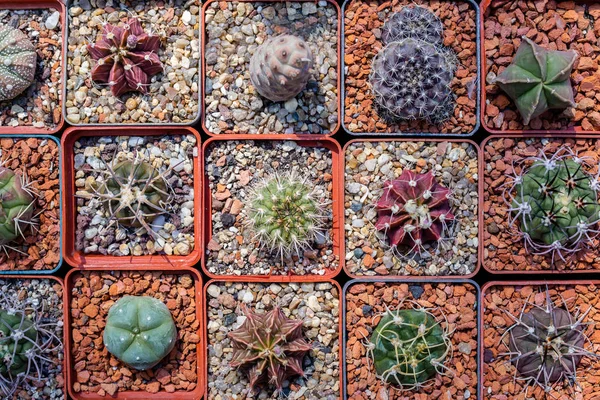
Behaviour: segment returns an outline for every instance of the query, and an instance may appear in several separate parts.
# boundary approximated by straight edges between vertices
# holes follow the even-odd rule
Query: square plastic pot
[[[86,254],[75,248],[76,223],[77,215],[74,161],[74,143],[81,138],[85,137],[122,136],[131,136],[160,137],[168,135],[195,135],[197,142],[194,151],[194,194],[201,193],[202,164],[200,160],[200,151],[201,139],[199,133],[190,127],[139,127],[128,126],[124,127],[109,127],[101,128],[91,127],[67,129],[63,135],[61,144],[63,157],[61,166],[63,173],[64,182],[62,215],[64,223],[64,235],[63,258],[73,267],[84,269],[103,268],[109,266],[126,266],[130,269],[143,269],[150,265],[167,269],[192,267],[201,259],[201,203],[200,199],[195,199],[194,204],[195,211],[194,220],[194,233],[195,241],[194,248],[187,256],[161,254],[134,256],[107,256],[100,254]]]

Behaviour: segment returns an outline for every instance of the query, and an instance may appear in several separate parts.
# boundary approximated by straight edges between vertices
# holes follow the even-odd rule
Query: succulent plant
[[[585,168],[585,159],[575,156],[569,148],[559,148],[549,159],[542,150],[539,157],[530,157],[526,159],[532,164],[523,167],[521,173],[512,177],[511,183],[507,188],[507,198],[513,218],[509,221],[512,226],[518,221],[520,234],[524,237],[528,249],[535,254],[556,254],[565,261],[565,255],[577,252],[590,243],[592,238],[596,235],[598,222],[600,218],[600,206],[598,202],[598,179],[587,172]]]
[[[247,374],[250,386],[254,390],[267,386],[275,386],[278,392],[282,391],[284,381],[297,375],[304,376],[303,365],[304,356],[311,350],[310,344],[305,340],[302,328],[303,321],[287,318],[278,306],[263,314],[255,313],[242,304],[242,311],[246,318],[239,328],[228,333],[233,347],[233,355],[229,365],[233,368],[240,368]]]
[[[254,233],[261,246],[277,253],[282,259],[294,255],[299,255],[301,251],[311,247],[312,243],[323,233],[323,221],[326,217],[326,204],[317,198],[315,186],[308,182],[306,177],[302,178],[295,172],[287,172],[285,173],[274,173],[256,184],[249,195],[248,201],[247,224]]]
[[[135,91],[147,94],[151,77],[163,72],[163,66],[157,53],[160,48],[161,42],[159,37],[148,34],[143,29],[138,18],[131,18],[121,27],[104,22],[101,38],[95,43],[88,45],[88,51],[92,58],[97,61],[92,70],[92,79],[96,82],[108,84],[113,95],[117,97],[128,92]]]
[[[170,353],[176,344],[177,336],[177,330],[169,309],[163,302],[155,298],[147,296],[123,296],[109,310],[103,336],[103,341],[107,350],[117,358],[134,369],[141,370],[148,370],[157,364]]]
[[[443,40],[443,25],[440,19],[428,9],[420,6],[405,6],[398,12],[393,14],[385,23],[381,31],[381,38],[384,45],[394,42],[409,38],[422,40],[428,43],[436,45],[441,45]]]
[[[497,76],[495,83],[513,99],[523,119],[524,126],[528,124],[534,118],[551,109],[562,109],[575,106],[573,91],[570,81],[571,70],[577,58],[577,52],[573,50],[565,51],[552,51],[538,45],[527,37],[524,37],[511,64]]]
[[[0,310],[0,360],[3,360],[0,364],[0,374],[4,374],[10,373],[15,375],[27,371],[28,359],[27,352],[33,349],[36,344],[38,334],[32,322],[23,313],[9,314],[4,310]]]
[[[299,37],[292,35],[281,35],[274,38],[270,38],[258,47],[251,59],[249,69],[252,84],[262,96],[273,101],[283,101],[293,98],[305,88],[310,76],[310,70],[313,65],[313,55],[307,43]]]
[[[0,246],[6,246],[20,237],[25,237],[24,233],[27,228],[32,225],[32,219],[34,216],[34,197],[32,192],[29,188],[24,177],[17,174],[10,169],[0,166]]]
[[[438,242],[444,238],[447,228],[447,224],[456,218],[451,211],[449,199],[450,190],[444,187],[436,181],[432,171],[422,174],[414,173],[406,168],[399,177],[385,182],[383,186],[383,193],[375,205],[377,216],[376,229],[385,233],[388,239],[389,245],[397,249],[402,246],[408,246],[410,253],[417,251],[420,255],[425,243],[434,241]]]
[[[34,82],[37,62],[37,55],[35,47],[24,33],[18,29],[13,28],[7,25],[0,25],[0,64],[3,68],[0,72],[0,101],[10,100],[13,99],[22,93]]]

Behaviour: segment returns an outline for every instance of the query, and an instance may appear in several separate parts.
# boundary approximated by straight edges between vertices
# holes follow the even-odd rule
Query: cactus
[[[406,6],[399,12],[393,14],[391,18],[386,21],[381,31],[381,38],[384,46],[394,42],[409,38],[418,39],[434,45],[442,45],[443,25],[440,19],[434,14],[426,8],[418,6],[410,7]]]
[[[415,251],[420,254],[425,243],[434,241],[439,242],[445,237],[448,222],[452,221],[456,218],[451,211],[449,199],[450,191],[436,181],[432,171],[425,174],[418,174],[405,169],[398,178],[385,182],[383,186],[383,193],[375,205],[378,217],[375,226],[377,230],[385,233],[388,237],[389,245],[397,249],[401,246],[408,246],[410,254]]]
[[[528,125],[531,120],[550,109],[563,109],[576,106],[570,80],[571,71],[577,58],[577,52],[573,50],[565,51],[552,51],[539,46],[527,37],[523,37],[522,41],[512,62],[504,71],[497,76],[496,81],[499,87],[513,99],[523,119],[523,124]]]
[[[268,39],[258,47],[251,59],[249,68],[251,81],[259,94],[273,101],[283,101],[293,98],[304,89],[310,77],[310,70],[313,64],[313,55],[307,43],[299,37],[291,35],[283,35]]]
[[[450,339],[451,333],[441,325],[433,314],[424,308],[418,306],[413,309],[387,310],[382,316],[367,346],[368,353],[373,361],[378,378],[389,384],[393,385],[400,390],[411,390],[420,388],[427,385],[438,374],[445,374],[448,370],[444,363],[452,348]]]
[[[0,365],[0,374],[6,375],[8,373],[16,375],[25,372],[27,368],[28,360],[27,352],[33,348],[37,341],[38,333],[33,324],[23,313],[9,314],[4,310],[0,310],[0,359],[2,362]]]
[[[92,58],[97,61],[92,70],[92,80],[99,83],[107,83],[110,87],[112,94],[117,97],[128,92],[135,91],[147,94],[151,77],[163,72],[163,66],[157,53],[161,45],[160,38],[146,33],[143,29],[138,18],[130,18],[126,24],[122,27],[115,26],[109,23],[103,23],[102,37],[95,43],[88,45],[87,49]]]
[[[0,246],[11,247],[7,245],[20,237],[25,237],[24,232],[26,228],[32,225],[32,221],[34,210],[34,196],[26,181],[25,177],[18,175],[10,169],[0,166]]]
[[[303,321],[290,319],[285,316],[278,306],[265,314],[258,314],[250,310],[242,304],[242,311],[246,318],[242,325],[237,329],[227,334],[232,341],[233,353],[230,363],[231,368],[241,368],[247,375],[251,389],[256,390],[262,387],[271,385],[275,386],[278,392],[282,391],[284,381],[297,375],[304,376],[303,365],[304,356],[311,350],[310,344],[305,340],[302,329]]]
[[[0,101],[10,100],[13,99],[22,93],[34,82],[37,62],[37,55],[35,46],[30,42],[28,38],[22,31],[3,24],[0,27],[0,64],[3,68],[0,72]]]
[[[316,196],[316,187],[309,183],[306,178],[300,178],[295,171],[281,174],[274,173],[254,186],[248,198],[248,217],[247,224],[254,233],[261,247],[266,247],[269,251],[273,251],[283,259],[296,255],[300,255],[303,250],[308,249],[323,231],[323,221],[326,217],[326,203],[319,201]]]
[[[170,312],[166,305],[158,299],[146,296],[123,296],[109,310],[103,336],[103,341],[107,350],[117,358],[134,369],[141,370],[148,370],[157,364],[171,352],[175,345],[177,338],[177,330]]]
[[[528,158],[530,165],[523,168],[521,173],[513,177],[507,191],[507,203],[513,216],[509,223],[513,226],[518,220],[520,233],[524,238],[528,249],[535,254],[548,254],[557,255],[564,261],[566,255],[576,253],[591,242],[597,231],[597,225],[600,218],[600,206],[598,202],[598,179],[585,171],[585,159],[575,156],[567,147],[560,148],[548,159],[541,150],[540,156]]]

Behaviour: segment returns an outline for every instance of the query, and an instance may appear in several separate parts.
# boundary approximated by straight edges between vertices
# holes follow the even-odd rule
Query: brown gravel
[[[533,294],[529,301],[541,306],[546,304],[545,287],[540,285],[515,286],[509,285],[494,285],[483,292],[483,336],[484,340],[483,359],[483,399],[506,400],[545,399],[568,400],[593,400],[599,398],[600,388],[600,370],[597,362],[590,362],[590,358],[584,358],[577,369],[578,381],[582,388],[575,394],[570,394],[566,391],[556,391],[544,394],[543,390],[539,387],[529,389],[526,396],[521,385],[514,382],[514,367],[508,363],[506,357],[498,357],[499,353],[507,351],[506,346],[502,344],[501,336],[506,328],[512,325],[513,322],[502,309],[518,317],[529,296]],[[597,310],[600,299],[600,292],[596,285],[553,285],[549,287],[552,299],[557,307],[562,306],[558,293],[567,301],[569,311],[573,312],[577,309],[584,311],[591,307],[592,309],[583,322],[598,321],[600,316]],[[596,350],[600,345],[600,331],[594,329],[592,324],[587,333]]]
[[[196,311],[196,294],[194,277],[189,274],[164,274],[159,271],[117,271],[112,273],[102,272],[79,272],[70,279],[70,303],[71,353],[69,354],[74,376],[71,383],[74,393],[93,393],[101,396],[128,391],[143,391],[154,393],[193,392],[198,385],[197,366],[198,361],[197,346],[199,342],[199,318]],[[175,349],[155,367],[146,371],[138,371],[125,365],[106,350],[102,341],[103,330],[107,314],[111,306],[124,295],[143,295],[157,298],[164,302],[172,313],[179,336]]]
[[[538,129],[552,129],[559,130],[569,127],[574,127],[587,131],[600,130],[600,102],[597,97],[600,92],[600,81],[598,77],[599,48],[597,43],[600,36],[600,4],[584,4],[573,1],[560,2],[539,0],[527,2],[515,0],[498,0],[493,2],[484,15],[486,63],[485,79],[486,101],[484,122],[489,128],[505,130]],[[510,64],[521,42],[521,36],[526,36],[542,46],[555,50],[576,50],[580,57],[576,63],[571,75],[577,106],[564,111],[556,110],[532,120],[528,126],[524,127],[514,103],[491,81]]]
[[[396,0],[386,2],[354,0],[347,3],[345,11],[345,67],[347,71],[345,80],[344,123],[350,132],[385,132],[389,133],[400,132],[406,133],[417,132],[466,134],[472,132],[477,123],[476,108],[477,98],[477,55],[476,36],[477,26],[475,9],[468,2],[462,1],[449,2]],[[441,19],[444,25],[444,45],[452,48],[457,56],[459,63],[451,86],[457,100],[453,118],[437,126],[431,125],[424,121],[403,122],[399,124],[388,124],[377,115],[368,81],[372,59],[382,47],[380,40],[381,27],[393,12],[398,12],[408,4],[418,4],[429,9]]]
[[[535,271],[552,269],[551,256],[534,256],[526,253],[523,240],[518,236],[518,232],[508,226],[508,214],[503,197],[503,190],[502,186],[507,180],[507,176],[512,174],[513,164],[518,167],[519,161],[526,157],[537,156],[542,147],[547,155],[552,153],[564,143],[580,156],[592,157],[596,162],[600,161],[600,142],[588,139],[550,139],[494,139],[489,141],[484,148],[484,181],[483,206],[484,246],[483,265],[488,269],[494,271]],[[592,249],[582,252],[565,263],[555,257],[554,268],[560,270],[600,270],[600,254]],[[592,174],[597,173],[597,168],[587,170]],[[599,244],[596,240],[590,247],[594,249]]]
[[[464,283],[403,284],[377,282],[379,283],[356,283],[350,286],[345,294],[346,316],[346,362],[347,398],[352,400],[369,399],[419,400],[448,399],[464,399],[477,397],[477,316],[476,312],[477,290],[472,284]],[[453,357],[444,364],[454,371],[454,377],[437,376],[433,384],[418,393],[413,391],[399,392],[385,386],[376,378],[372,362],[366,355],[366,350],[363,344],[365,337],[369,339],[379,320],[376,316],[386,311],[386,307],[395,311],[402,300],[415,302],[424,307],[440,307],[434,313],[439,319],[440,311],[444,313],[450,324],[450,331],[455,330],[451,338],[453,346]]]
[[[38,223],[32,233],[27,235],[27,238],[10,245],[21,252],[7,249],[8,253],[0,252],[0,270],[50,270],[55,268],[60,260],[60,231],[59,220],[60,216],[59,147],[54,140],[30,138],[22,139],[0,138],[1,159],[5,167],[27,174],[33,190],[38,194],[34,210],[34,215],[38,214]]]

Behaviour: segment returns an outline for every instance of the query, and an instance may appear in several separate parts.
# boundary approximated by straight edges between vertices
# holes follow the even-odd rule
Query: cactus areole
[[[124,296],[115,303],[109,310],[103,337],[104,344],[109,352],[129,366],[138,370],[145,370],[153,367],[169,354],[174,347],[177,339],[177,330],[170,312],[166,305],[156,298],[145,296]]]
[[[37,59],[36,49],[23,32],[6,25],[0,24],[0,101],[13,99],[22,93],[34,82],[36,69]]]
[[[11,170],[4,167],[0,167],[0,245],[10,243],[19,237],[23,237],[25,229],[30,225],[33,217],[34,209],[34,199],[31,193],[25,189],[22,177],[16,174]]]
[[[0,374],[5,375],[10,374],[15,376],[28,370],[29,368],[29,358],[27,355],[29,351],[33,351],[38,339],[38,333],[31,320],[22,313],[9,314],[6,310],[0,310]]]

